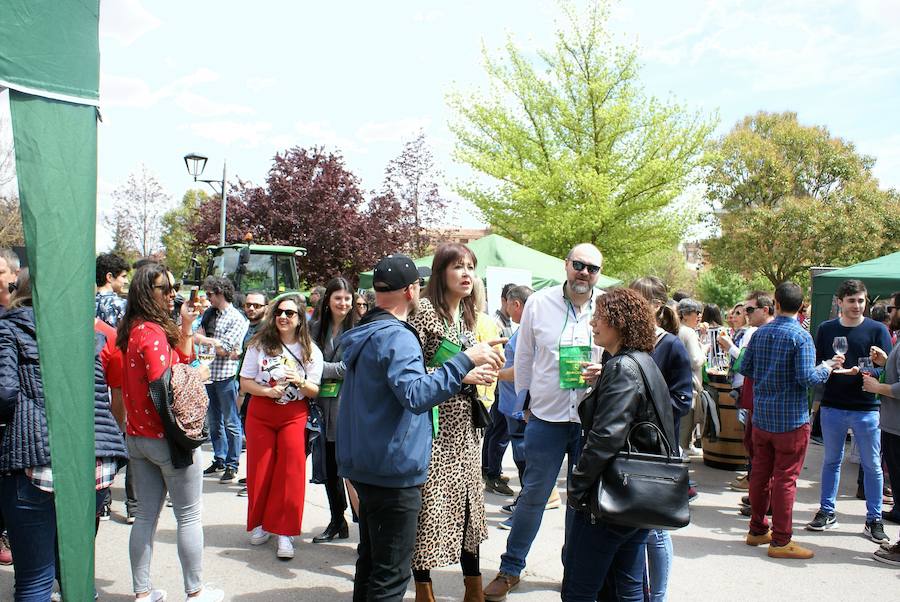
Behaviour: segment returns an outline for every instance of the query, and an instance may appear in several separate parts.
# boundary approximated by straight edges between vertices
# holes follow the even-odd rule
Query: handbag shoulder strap
[[[298,364],[303,371],[304,375],[304,378],[308,375],[304,365],[303,361],[295,354],[291,351],[287,345],[282,344],[283,349],[292,357],[296,360]]]
[[[642,359],[650,356],[637,356],[630,353],[624,354],[631,359],[638,367],[645,389],[646,394],[654,408],[657,419],[657,424],[663,432],[672,450],[678,450],[678,445],[674,432],[674,421],[666,421],[662,419],[666,414],[664,404],[668,403],[668,396],[662,400],[662,393],[650,387],[647,375],[648,368],[643,365]],[[654,363],[653,368],[657,367]]]

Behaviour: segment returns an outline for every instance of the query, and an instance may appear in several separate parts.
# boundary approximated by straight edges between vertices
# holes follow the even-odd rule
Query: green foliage
[[[670,295],[676,291],[683,291],[693,294],[697,280],[696,271],[687,267],[683,253],[677,249],[668,249],[650,257],[648,261],[632,270],[615,274],[616,277],[621,279],[626,286],[638,277],[647,276],[655,276],[661,279],[667,286]]]
[[[756,288],[753,284],[740,274],[720,266],[716,266],[701,274],[696,281],[696,296],[705,303],[715,303],[724,311],[746,297],[747,293]]]
[[[800,125],[795,113],[760,113],[745,118],[719,141],[707,179],[708,199],[713,207],[722,236],[706,244],[714,263],[724,265],[743,273],[763,275],[772,286],[789,279],[802,284],[808,282],[808,268],[818,265],[848,265],[900,249],[900,197],[895,190],[881,190],[871,171],[875,159],[858,153],[852,143],[831,136],[826,128]]]
[[[162,243],[165,250],[167,265],[176,277],[180,277],[188,268],[192,257],[202,245],[198,245],[191,231],[191,227],[200,219],[199,208],[209,197],[206,192],[199,190],[188,190],[184,195],[179,206],[168,211],[162,216]]]
[[[567,31],[559,31],[554,49],[539,53],[535,63],[509,39],[503,59],[494,59],[485,52],[485,67],[490,80],[490,90],[484,94],[452,95],[448,101],[455,115],[451,128],[456,136],[455,157],[479,174],[478,179],[458,186],[458,192],[477,206],[497,233],[556,256],[564,256],[576,242],[593,242],[605,253],[604,270],[612,274],[633,270],[664,249],[673,249],[681,238],[689,216],[672,204],[698,172],[706,140],[714,127],[712,120],[673,102],[665,102],[644,95],[638,81],[639,66],[634,49],[617,46],[606,30],[607,2],[595,2],[587,15],[578,14],[567,3],[563,6],[570,25]]]

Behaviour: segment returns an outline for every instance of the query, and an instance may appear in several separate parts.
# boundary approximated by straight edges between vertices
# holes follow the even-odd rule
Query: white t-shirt
[[[322,353],[316,345],[311,343],[311,361],[301,364],[286,350],[275,356],[269,355],[257,346],[248,347],[240,374],[241,378],[250,378],[261,385],[269,387],[274,386],[284,379],[284,367],[293,367],[310,382],[316,385],[320,384],[324,363]],[[293,401],[302,397],[295,385],[291,384],[285,391],[280,401]],[[291,352],[299,358],[302,358],[302,349],[299,342],[288,346]]]

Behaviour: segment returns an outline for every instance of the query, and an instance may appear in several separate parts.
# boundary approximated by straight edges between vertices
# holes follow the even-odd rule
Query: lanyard
[[[565,320],[558,339],[558,347],[563,347],[563,336],[567,327],[569,314],[570,309],[576,322],[576,329],[577,325],[578,317],[573,304],[565,297],[565,301],[567,306]],[[590,323],[588,321],[588,340],[589,344],[592,339],[590,327]],[[573,329],[570,345],[575,345],[575,330]]]

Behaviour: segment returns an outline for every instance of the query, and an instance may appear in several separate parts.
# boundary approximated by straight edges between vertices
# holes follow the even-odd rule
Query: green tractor
[[[223,246],[210,246],[206,248],[207,256],[205,271],[199,258],[192,259],[192,278],[183,278],[184,284],[201,285],[204,278],[209,275],[224,276],[230,279],[238,292],[258,291],[263,292],[271,299],[282,293],[299,290],[300,282],[296,258],[306,255],[306,249],[302,247],[235,243]]]

